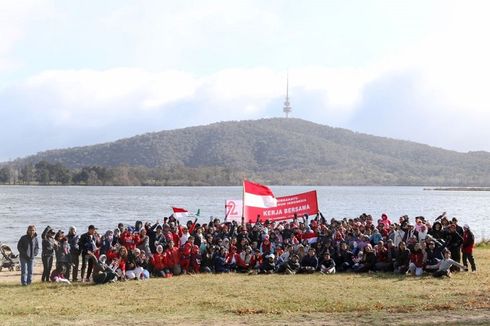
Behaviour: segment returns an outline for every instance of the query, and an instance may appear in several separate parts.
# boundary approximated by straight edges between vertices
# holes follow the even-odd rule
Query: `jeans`
[[[21,257],[20,259],[21,271],[21,284],[24,285],[30,285],[32,281],[32,277],[34,266],[34,259],[25,259]]]
[[[42,282],[48,282],[50,278],[50,275],[53,263],[53,256],[44,256],[42,257],[43,267]]]
[[[81,254],[83,255],[81,270],[81,277],[83,281],[84,277],[88,280],[90,279],[91,273],[92,273],[95,260],[93,257],[87,254],[85,255]],[[85,276],[85,272],[86,270],[86,274]]]

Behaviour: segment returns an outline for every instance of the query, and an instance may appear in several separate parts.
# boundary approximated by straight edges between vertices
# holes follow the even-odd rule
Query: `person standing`
[[[32,277],[34,266],[34,258],[38,255],[39,251],[39,246],[36,231],[35,225],[29,225],[26,234],[22,236],[19,240],[17,245],[17,249],[19,253],[20,262],[21,266],[21,283],[23,286],[30,285],[32,281]]]
[[[53,263],[56,246],[56,242],[54,239],[55,231],[51,229],[48,225],[41,235],[42,241],[42,252],[43,272],[41,282],[50,282],[50,276]]]
[[[94,225],[90,225],[87,232],[81,235],[79,241],[79,246],[81,253],[82,257],[81,276],[82,282],[88,282],[90,278],[93,268],[95,261],[94,255],[97,248],[95,243],[96,229]]]
[[[463,243],[463,239],[462,235],[457,232],[457,225],[455,224],[451,224],[449,228],[449,232],[447,236],[447,240],[445,244],[446,248],[450,250],[452,259],[458,263],[462,262],[461,261],[461,248]],[[451,271],[457,271],[457,267],[453,266]]]
[[[463,261],[463,265],[467,268],[468,264],[468,260],[471,266],[472,272],[476,272],[476,267],[473,255],[473,250],[475,239],[474,240],[474,235],[470,229],[469,225],[465,224],[463,228],[463,240],[462,249]]]
[[[79,258],[80,254],[79,243],[79,238],[80,238],[78,234],[75,226],[70,226],[67,238],[70,249],[70,259],[72,267],[72,281],[77,283],[78,279]]]

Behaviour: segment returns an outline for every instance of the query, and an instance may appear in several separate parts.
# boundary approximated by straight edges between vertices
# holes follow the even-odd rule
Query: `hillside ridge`
[[[239,175],[251,175],[268,182],[283,184],[333,184],[346,185],[365,184],[382,185],[386,184],[421,185],[467,185],[478,186],[490,184],[490,153],[480,151],[463,153],[409,141],[369,135],[345,129],[332,127],[296,118],[271,118],[267,119],[219,122],[206,125],[147,133],[100,144],[45,151],[10,162],[18,166],[45,161],[51,163],[59,163],[71,169],[80,169],[91,165],[112,168],[120,166],[141,167],[152,169],[180,167],[192,169],[215,168],[231,170],[233,180]]]

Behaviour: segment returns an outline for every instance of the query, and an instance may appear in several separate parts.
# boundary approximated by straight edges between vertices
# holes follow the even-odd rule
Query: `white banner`
[[[241,200],[226,200],[225,203],[225,221],[230,222],[235,221],[239,223],[241,223],[242,214],[243,206],[243,201]]]

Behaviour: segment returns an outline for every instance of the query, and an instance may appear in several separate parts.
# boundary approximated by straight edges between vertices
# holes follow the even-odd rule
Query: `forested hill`
[[[412,142],[373,136],[318,124],[298,119],[273,118],[251,121],[223,122],[202,126],[150,133],[99,145],[47,151],[15,161],[16,166],[43,161],[59,163],[71,169],[93,166],[110,167],[139,167],[144,170],[178,171],[185,173],[186,169],[198,174],[200,170],[210,173],[226,173],[224,181],[208,183],[238,184],[244,176],[272,184],[372,185],[457,185],[490,186],[490,153],[484,152],[459,153]],[[167,184],[179,184],[171,181],[172,176],[166,175]],[[204,179],[197,184],[208,184]],[[193,182],[181,182],[188,185]]]

